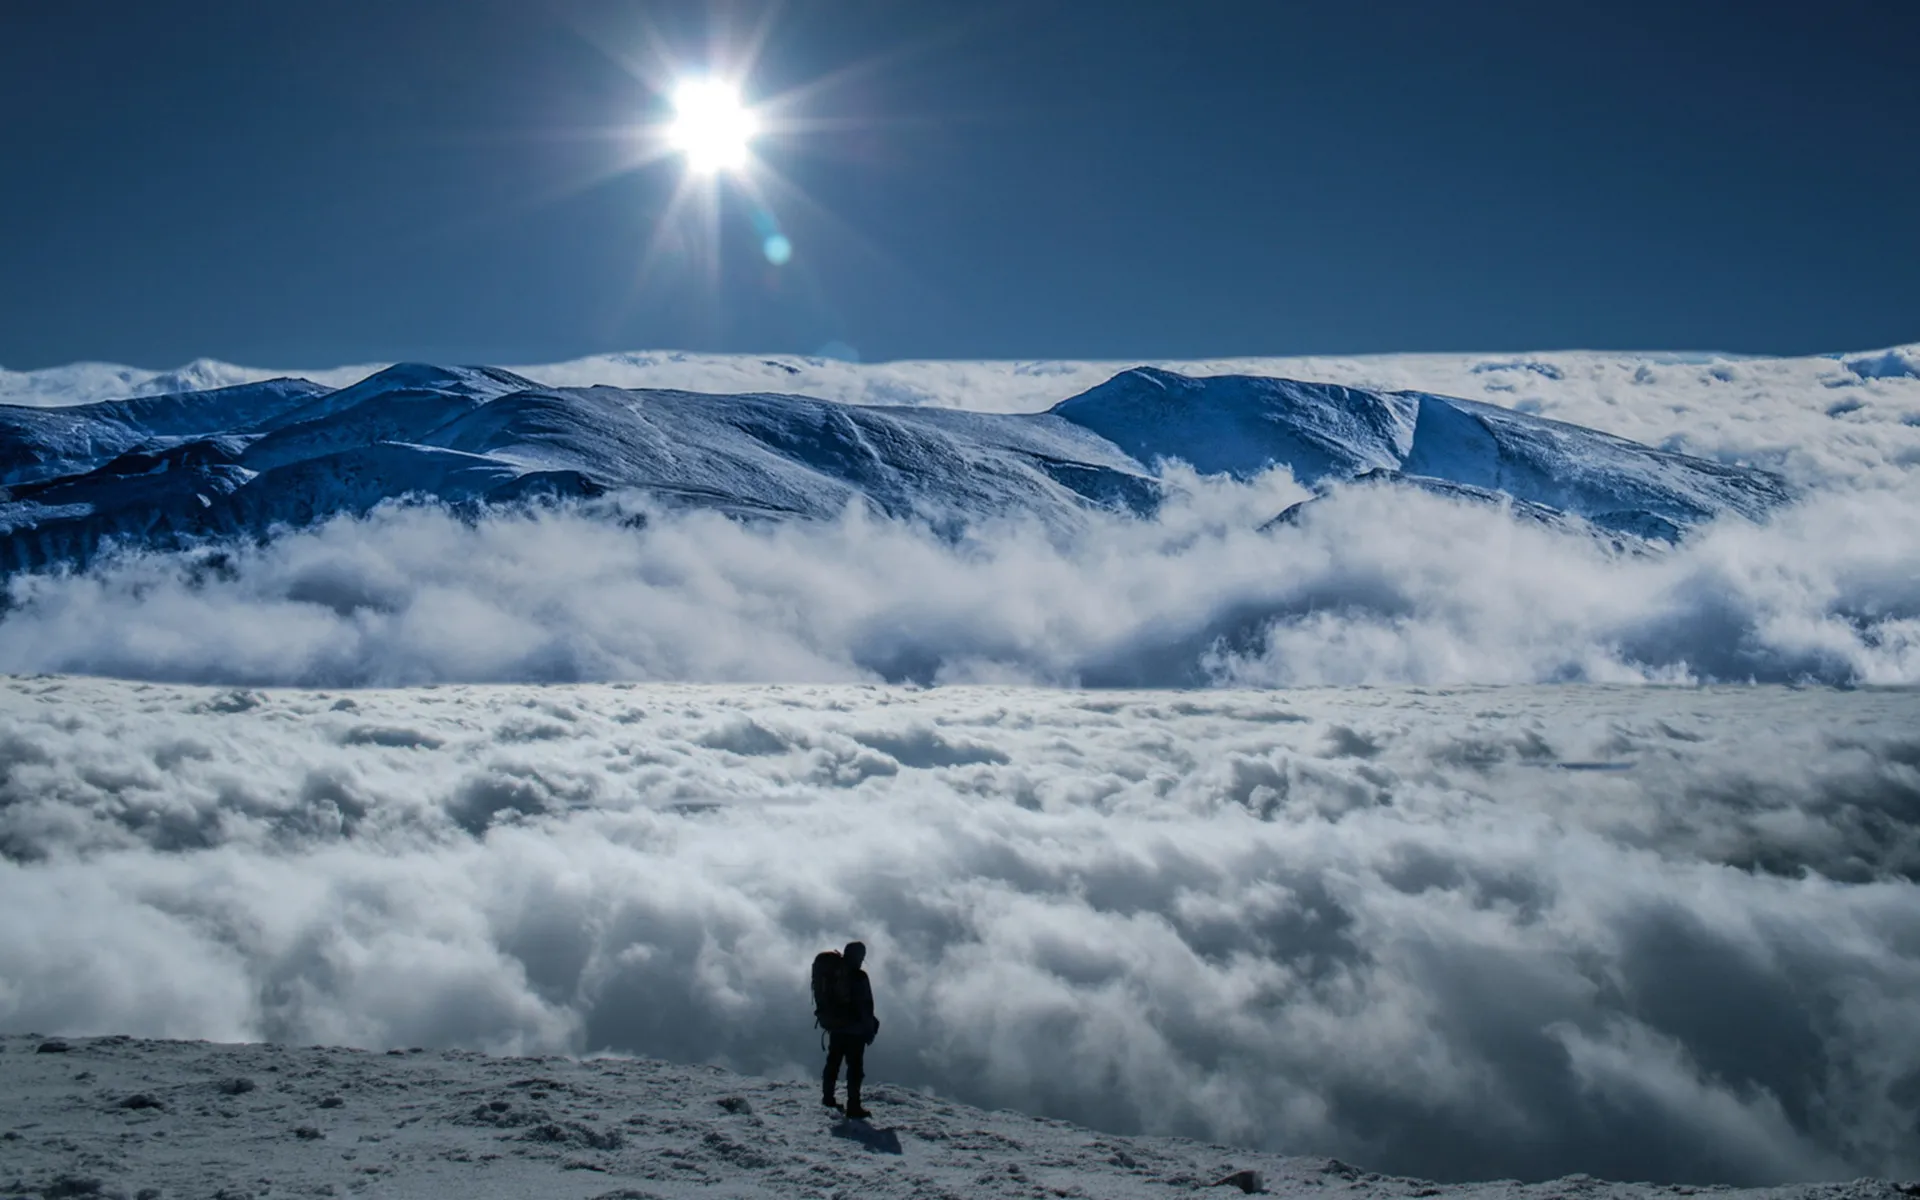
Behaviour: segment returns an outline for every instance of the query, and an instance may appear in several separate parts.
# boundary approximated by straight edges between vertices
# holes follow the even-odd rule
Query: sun
[[[676,87],[671,98],[676,115],[666,131],[670,145],[683,154],[691,171],[706,175],[743,170],[750,161],[749,143],[761,131],[758,119],[742,102],[738,88],[722,79],[686,79]]]

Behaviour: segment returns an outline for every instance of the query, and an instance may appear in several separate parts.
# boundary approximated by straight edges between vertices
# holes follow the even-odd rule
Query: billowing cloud
[[[1634,556],[1433,495],[1350,490],[1263,534],[1260,525],[1305,494],[1282,473],[1241,484],[1176,476],[1178,495],[1154,521],[1095,516],[1073,531],[1009,521],[955,541],[871,517],[764,525],[602,506],[470,518],[404,505],[247,545],[110,559],[85,572],[14,577],[0,624],[0,670],[123,676],[13,680],[0,690],[0,1029],[649,1054],[785,1075],[813,1070],[804,963],[852,935],[869,941],[885,1026],[872,1069],[889,1080],[1112,1129],[1195,1135],[1440,1178],[1561,1175],[1738,1182],[1920,1173],[1920,695],[1920,386],[1891,359],[1750,362],[1560,355],[1468,364],[1371,360],[1372,381],[1480,395],[1676,448],[1778,467],[1806,498],[1764,526],[1723,522],[1668,553]],[[867,398],[1012,408],[1031,390],[1070,394],[1076,368],[969,364],[835,377]],[[1018,690],[1004,684],[1210,688],[1167,692]],[[627,362],[653,383],[712,362]],[[424,684],[404,691],[253,691]],[[1851,684],[1847,692],[1744,684]]]
[[[1074,534],[1016,521],[982,528],[956,545],[914,526],[851,515],[840,521],[744,525],[713,514],[655,515],[643,522],[587,508],[466,520],[431,508],[399,507],[216,553],[131,555],[79,573],[15,577],[0,632],[0,668],[193,682],[343,686],[447,682],[580,680],[1002,682],[1098,686],[1704,680],[1895,684],[1920,680],[1920,488],[1821,494],[1761,528],[1730,520],[1666,554],[1633,558],[1457,500],[1364,488],[1315,506],[1298,527],[1257,528],[1304,493],[1279,471],[1249,484],[1186,477],[1183,496],[1154,520],[1095,514]]]
[[[1431,1177],[1591,1175],[1700,1182],[1913,1175],[1920,1104],[1920,702],[1912,691],[1578,687],[1171,692],[617,685],[256,692],[68,679],[18,679],[0,693],[0,1028],[545,1051],[624,1051],[795,1076],[817,1069],[804,982],[811,953],[857,935],[869,942],[884,1027],[870,1069],[887,1080],[1106,1128],[1201,1136]]]

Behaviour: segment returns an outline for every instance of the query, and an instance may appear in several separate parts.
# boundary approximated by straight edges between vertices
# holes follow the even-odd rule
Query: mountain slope
[[[280,379],[207,391],[172,394],[57,408],[0,407],[0,486],[51,479],[93,469],[134,448],[262,428],[328,394],[331,390],[304,380]]]
[[[109,540],[154,548],[319,521],[407,496],[468,505],[634,491],[668,506],[704,507],[744,516],[831,518],[858,503],[886,516],[925,522],[949,537],[980,521],[1017,514],[1070,530],[1093,508],[1150,515],[1161,501],[1160,463],[1179,459],[1200,472],[1245,478],[1279,465],[1315,488],[1355,479],[1439,481],[1463,496],[1500,495],[1606,531],[1665,541],[1723,513],[1756,519],[1789,499],[1784,483],[1767,473],[1674,454],[1562,423],[1445,397],[1244,376],[1191,377],[1145,367],[1127,371],[1045,413],[997,414],[924,407],[859,406],[783,394],[718,395],[666,389],[548,388],[505,370],[400,364],[338,391],[288,379],[203,392],[59,409],[0,409],[0,475],[12,489],[0,512],[0,570],[86,563]]]
[[[1410,451],[1401,467],[1405,473],[1494,490],[1582,517],[1604,528],[1673,538],[1690,526],[1729,512],[1755,521],[1791,498],[1782,480],[1766,473],[1648,447],[1603,433],[1471,401],[1415,394],[1420,408]]]
[[[308,404],[252,429],[265,435],[248,450],[245,462],[250,469],[262,470],[378,443],[412,441],[463,413],[500,397],[537,387],[532,381],[494,368],[447,368],[418,364],[399,364],[346,388],[317,395]]]
[[[1688,527],[1728,512],[1756,520],[1791,498],[1783,481],[1767,473],[1646,447],[1605,433],[1485,404],[1416,392],[1377,392],[1334,385],[1236,376],[1196,378],[1140,367],[1053,408],[1052,413],[1088,427],[1140,459],[1177,458],[1206,474],[1251,475],[1278,461],[1291,467],[1298,480],[1312,488],[1362,477],[1428,479],[1492,492],[1584,519],[1605,530],[1673,541]]]

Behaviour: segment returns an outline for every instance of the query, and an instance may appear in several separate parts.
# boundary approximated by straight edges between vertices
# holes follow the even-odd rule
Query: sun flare
[[[749,163],[749,144],[760,130],[756,116],[743,104],[737,87],[719,79],[694,79],[681,82],[672,95],[675,116],[667,131],[670,144],[685,156],[688,166],[698,174],[708,174],[741,170]]]

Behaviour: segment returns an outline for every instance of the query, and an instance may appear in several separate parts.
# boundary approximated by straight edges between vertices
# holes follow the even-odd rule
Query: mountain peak
[[[535,389],[541,385],[501,368],[481,366],[446,366],[422,362],[400,362],[376,372],[343,391],[377,392],[420,389],[472,394],[483,392],[496,395],[516,391]]]
[[[1144,462],[1179,459],[1204,474],[1228,474],[1244,478],[1283,464],[1304,484],[1330,477],[1348,478],[1370,469],[1397,468],[1410,447],[1416,404],[1395,394],[1287,379],[1240,375],[1192,376],[1143,365],[1124,371],[1090,390],[1054,406],[1052,414],[1097,433]]]

